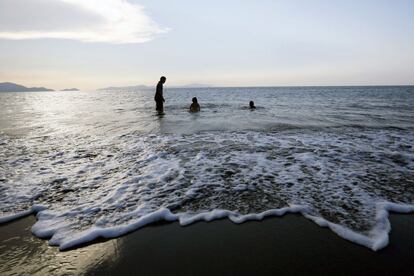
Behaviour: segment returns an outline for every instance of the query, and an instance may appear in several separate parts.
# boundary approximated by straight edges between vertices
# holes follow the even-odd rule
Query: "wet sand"
[[[412,274],[414,259],[414,215],[399,215],[395,214],[391,216],[392,229],[389,246],[377,253],[342,239],[328,229],[322,228],[298,215],[271,218],[258,222],[249,222],[239,225],[234,224],[227,220],[214,221],[209,223],[202,222],[182,228],[178,223],[162,223],[146,227],[120,238],[91,244],[87,246],[61,253],[56,247],[47,246],[47,241],[39,239],[31,235],[30,228],[35,221],[34,215],[0,226],[0,275],[23,274],[44,274],[135,275],[242,275],[311,274],[373,274]]]

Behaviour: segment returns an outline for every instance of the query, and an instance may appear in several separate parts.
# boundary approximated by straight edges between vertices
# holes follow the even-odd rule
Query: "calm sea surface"
[[[111,238],[136,229],[155,220],[179,220],[182,225],[196,221],[227,217],[237,223],[270,215],[280,215],[286,212],[298,212],[321,225],[328,226],[340,236],[374,249],[382,247],[388,230],[383,210],[412,211],[414,202],[414,87],[349,87],[169,89],[167,85],[164,94],[166,101],[164,115],[156,115],[153,90],[130,91],[62,92],[0,93],[0,223],[33,212],[38,212],[37,222],[31,229],[36,236],[50,239],[49,243],[65,249],[101,236]],[[197,97],[201,107],[201,113],[192,114],[188,112],[192,97]],[[258,108],[251,112],[247,106],[252,99]]]

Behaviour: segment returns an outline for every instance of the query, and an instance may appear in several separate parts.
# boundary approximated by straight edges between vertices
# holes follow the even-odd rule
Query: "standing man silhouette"
[[[156,103],[156,110],[160,113],[164,112],[163,111],[163,104],[165,101],[164,97],[163,96],[163,85],[166,81],[166,77],[164,76],[162,76],[156,87],[156,92],[154,98],[154,99]]]

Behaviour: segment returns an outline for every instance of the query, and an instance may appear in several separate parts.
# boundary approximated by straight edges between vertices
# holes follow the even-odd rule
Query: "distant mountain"
[[[14,83],[8,82],[3,82],[5,83],[0,83],[0,92],[23,92],[42,91],[53,91],[55,90],[45,88],[43,87],[31,87],[31,88],[20,85]]]
[[[98,90],[103,91],[112,91],[116,90],[131,91],[143,89],[155,89],[155,85],[156,87],[155,83],[154,86],[138,85],[134,86],[114,87],[110,87],[98,89]],[[179,86],[169,86],[168,84],[164,85],[168,88],[202,88],[213,87],[210,85],[202,84],[198,84],[194,83],[194,84],[183,85]]]
[[[102,91],[106,91],[123,90],[132,90],[147,89],[152,88],[152,87],[144,85],[137,85],[135,86],[114,87],[109,87],[98,89],[98,90]]]
[[[214,87],[211,85],[203,84],[193,83],[191,84],[189,84],[181,86],[176,86],[176,88],[205,88]]]
[[[70,88],[68,89],[64,89],[60,91],[81,91],[79,89],[75,88]]]

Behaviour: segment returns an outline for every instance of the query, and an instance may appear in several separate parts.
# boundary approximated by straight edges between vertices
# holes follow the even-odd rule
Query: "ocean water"
[[[0,224],[34,212],[38,218],[31,231],[40,238],[49,238],[49,244],[68,249],[100,237],[113,238],[159,220],[178,221],[184,226],[200,220],[212,220],[226,217],[236,223],[293,212],[299,213],[323,227],[328,227],[342,237],[377,251],[387,245],[389,232],[388,211],[414,212],[414,87],[310,87],[169,89],[165,86],[165,115],[156,114],[152,90],[128,91],[0,93]],[[193,115],[187,111],[194,96],[200,101],[201,112]],[[252,111],[247,108],[250,100],[254,100],[258,109]]]

